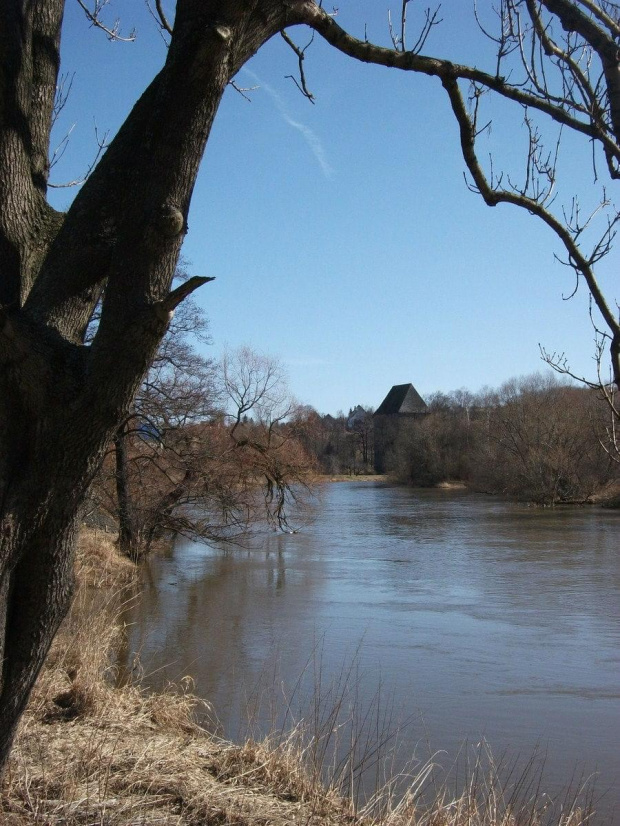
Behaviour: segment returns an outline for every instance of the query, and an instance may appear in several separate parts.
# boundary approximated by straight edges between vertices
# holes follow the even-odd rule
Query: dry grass
[[[5,826],[208,826],[213,823],[246,826],[301,824],[308,826],[423,826],[583,826],[588,816],[570,802],[554,812],[543,797],[521,777],[510,794],[501,789],[497,772],[484,754],[477,756],[465,791],[455,799],[444,788],[435,789],[431,804],[421,805],[421,792],[428,789],[434,769],[430,763],[408,781],[406,793],[402,795],[403,777],[394,777],[370,799],[356,805],[343,794],[347,775],[341,771],[328,784],[317,754],[325,754],[316,738],[299,726],[288,736],[235,746],[210,734],[195,723],[197,709],[206,705],[192,695],[189,678],[178,687],[150,696],[137,685],[114,687],[114,667],[109,658],[124,631],[117,620],[123,600],[131,598],[132,566],[118,558],[108,536],[90,531],[84,534],[76,566],[80,584],[73,608],[54,645],[23,720],[8,769],[0,790],[0,822]]]
[[[117,619],[124,599],[131,598],[132,565],[118,558],[108,535],[89,532],[84,535],[77,561],[79,586],[73,608],[55,642],[23,719],[0,795],[0,823],[10,826],[35,823],[44,826],[115,826],[209,824],[279,824],[316,822],[320,810],[321,823],[341,822],[345,806],[324,791],[310,787],[290,753],[250,742],[239,748],[222,741],[196,725],[196,708],[206,705],[191,694],[191,680],[156,694],[148,694],[137,685],[114,687],[114,665],[109,659],[124,632]]]

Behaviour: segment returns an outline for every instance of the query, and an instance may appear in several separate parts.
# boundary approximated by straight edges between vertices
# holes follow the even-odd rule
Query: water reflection
[[[259,550],[227,551],[182,542],[168,557],[154,558],[145,573],[142,598],[132,610],[128,652],[137,651],[154,684],[192,674],[197,692],[213,702],[226,731],[234,737],[242,723],[248,696],[256,696],[262,685],[276,682],[287,697],[299,689],[299,674],[316,680],[317,665],[307,666],[319,650],[321,677],[336,675],[355,657],[360,700],[374,697],[381,683],[405,715],[418,720],[410,734],[411,746],[424,739],[454,755],[465,737],[474,742],[484,735],[495,751],[528,754],[540,743],[548,751],[546,772],[551,785],[566,781],[577,763],[586,771],[601,770],[600,787],[612,787],[604,808],[608,813],[619,801],[620,758],[616,744],[620,728],[620,561],[617,536],[620,514],[592,509],[533,509],[461,492],[419,492],[370,484],[341,483],[327,486],[314,521],[300,534],[263,536]]]

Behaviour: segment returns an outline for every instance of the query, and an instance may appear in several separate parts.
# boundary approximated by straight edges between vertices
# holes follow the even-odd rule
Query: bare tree
[[[369,407],[364,408],[360,404],[355,410],[350,411],[349,417],[347,421],[347,428],[352,434],[356,454],[359,454],[360,463],[363,472],[368,472],[372,467],[374,460],[374,425],[373,416],[374,410]]]
[[[604,188],[597,208],[584,215],[576,197],[563,204],[556,199],[558,139],[545,149],[544,141],[545,127],[538,126],[541,118],[585,137],[593,146],[593,180],[605,173],[610,183],[620,179],[620,3],[604,0],[503,0],[492,10],[497,19],[488,30],[479,16],[480,27],[494,46],[494,64],[488,71],[420,53],[430,32],[441,21],[428,12],[416,44],[408,49],[406,33],[408,0],[403,0],[398,31],[390,21],[392,49],[354,38],[342,29],[332,15],[313,3],[305,3],[304,20],[335,48],[360,61],[437,77],[445,90],[459,129],[461,151],[470,177],[470,188],[481,195],[490,207],[505,203],[524,209],[547,225],[565,250],[565,262],[574,272],[578,282],[584,280],[602,324],[601,334],[608,347],[614,384],[620,389],[620,327],[616,297],[606,297],[596,276],[596,265],[611,251],[620,216]],[[516,112],[521,114],[528,138],[520,181],[481,160],[488,147],[483,142],[492,123],[481,118],[487,94],[495,94],[514,103]],[[594,216],[601,214],[603,219],[603,229],[588,245]]]
[[[290,506],[300,502],[300,492],[307,490],[313,464],[298,439],[296,419],[297,405],[288,390],[285,375],[277,360],[260,355],[246,347],[225,355],[220,364],[199,356],[184,335],[205,327],[204,315],[189,301],[174,319],[137,394],[131,410],[115,434],[112,447],[91,487],[90,498],[119,523],[119,549],[136,562],[150,553],[154,541],[179,535],[209,542],[236,542],[260,522],[287,529]]]
[[[201,494],[207,503],[205,476],[210,455],[206,439],[197,439],[195,432],[198,424],[211,420],[218,411],[218,391],[216,385],[216,367],[213,361],[198,354],[191,339],[206,340],[207,322],[203,312],[190,300],[180,305],[127,414],[116,430],[110,450],[91,488],[90,500],[117,520],[119,527],[119,549],[136,561],[149,551],[153,540],[159,534],[172,531],[173,524],[192,526],[192,520],[185,517],[178,519],[177,512],[184,507],[186,512]],[[211,485],[208,490],[212,496],[221,486]],[[194,525],[203,524],[197,516]]]
[[[47,202],[51,128],[55,106],[64,0],[0,1],[0,657],[0,766],[4,766],[18,721],[55,632],[67,610],[72,592],[72,558],[80,508],[110,443],[127,413],[178,304],[208,279],[196,276],[174,289],[171,284],[185,231],[190,201],[203,152],[224,91],[242,67],[271,37],[303,23],[337,49],[355,59],[439,77],[448,96],[460,129],[462,152],[475,186],[491,206],[505,201],[527,209],[548,225],[564,245],[569,262],[586,282],[606,325],[616,385],[620,380],[620,335],[616,319],[594,276],[594,266],[606,246],[605,235],[590,253],[581,249],[581,222],[559,220],[549,212],[547,197],[527,187],[507,188],[484,172],[477,156],[479,89],[487,89],[581,134],[602,148],[608,175],[616,179],[620,154],[620,87],[617,3],[588,0],[506,0],[496,66],[487,72],[419,53],[436,20],[428,16],[417,43],[407,48],[405,4],[391,49],[352,37],[314,0],[177,0],[173,21],[156,1],[154,9],[169,45],[164,63],[130,113],[65,214],[57,213]],[[518,83],[502,72],[506,60],[518,54],[525,36],[522,30],[502,27],[525,20],[541,55],[560,70],[559,92],[541,83],[542,70]],[[114,38],[129,36],[100,19],[105,2],[83,3],[89,22]],[[91,343],[85,344],[85,329],[102,293],[101,322]],[[545,180],[547,167],[532,148],[528,167]],[[468,109],[463,83],[474,83],[473,109]],[[550,37],[552,23],[568,39]],[[612,217],[607,238],[611,240],[616,222]]]
[[[472,458],[472,481],[488,491],[507,494],[515,498],[547,505],[565,502],[583,502],[602,489],[613,478],[615,469],[601,448],[598,436],[601,414],[605,409],[595,394],[586,389],[562,382],[552,374],[544,375],[537,374],[506,382],[496,394],[485,421],[477,422],[484,425],[484,432],[478,435],[479,448]]]
[[[259,483],[263,491],[263,501],[267,518],[276,528],[289,530],[288,515],[291,505],[301,505],[304,492],[308,491],[313,469],[313,462],[304,448],[300,438],[302,430],[298,404],[288,389],[285,372],[278,360],[255,352],[248,347],[243,347],[224,355],[221,366],[222,394],[225,401],[229,426],[228,431],[234,450],[235,459],[243,468],[244,487],[254,491]]]

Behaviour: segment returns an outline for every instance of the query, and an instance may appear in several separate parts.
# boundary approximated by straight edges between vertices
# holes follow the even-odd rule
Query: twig
[[[308,44],[302,49],[296,45],[288,35],[286,31],[282,29],[281,35],[284,40],[294,52],[298,58],[299,78],[299,82],[292,74],[285,77],[292,79],[297,87],[301,92],[311,103],[315,103],[314,95],[309,90],[307,86],[303,63],[305,56],[305,52],[312,43],[314,38],[314,32]]]

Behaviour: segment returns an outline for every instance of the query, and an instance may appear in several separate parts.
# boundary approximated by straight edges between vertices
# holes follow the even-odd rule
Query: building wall
[[[417,421],[425,416],[425,412],[405,414],[377,415],[373,416],[374,430],[374,469],[376,473],[381,474],[386,473],[389,469],[386,463],[397,439],[403,429],[413,426]]]

